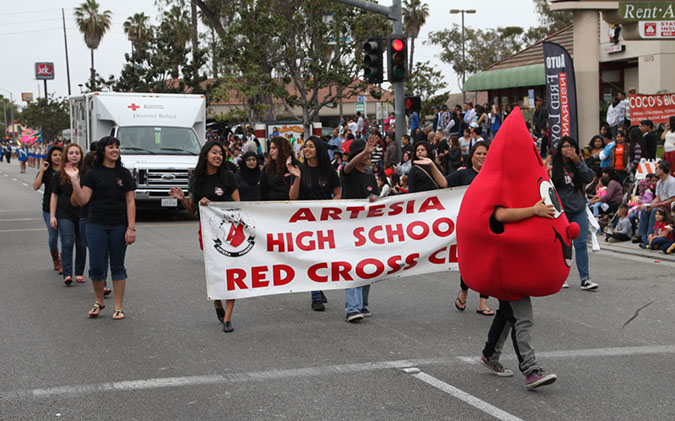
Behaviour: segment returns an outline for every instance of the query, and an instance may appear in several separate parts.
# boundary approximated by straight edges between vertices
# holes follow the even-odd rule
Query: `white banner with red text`
[[[270,202],[214,202],[200,209],[208,299],[234,299],[296,292],[352,288],[378,281],[458,269],[455,229],[456,219],[466,187],[394,196],[371,201],[357,200]]]

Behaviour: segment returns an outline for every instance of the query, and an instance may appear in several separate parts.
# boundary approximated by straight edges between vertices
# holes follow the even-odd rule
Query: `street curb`
[[[670,262],[675,263],[675,257],[670,257],[675,255],[670,255],[666,254],[661,251],[643,252],[636,250],[637,251],[632,251],[628,249],[616,247],[610,247],[601,245],[600,251],[608,251],[620,254],[629,255],[653,260]],[[589,249],[593,254],[591,247],[589,244]]]

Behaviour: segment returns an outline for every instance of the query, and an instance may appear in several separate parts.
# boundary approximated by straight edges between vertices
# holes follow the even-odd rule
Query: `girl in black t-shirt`
[[[287,167],[286,163],[288,158],[293,156],[292,148],[288,140],[279,136],[275,136],[270,140],[269,153],[270,160],[262,170],[261,175],[260,183],[261,201],[280,201],[289,200],[289,192],[292,181],[292,176]],[[293,165],[298,165],[297,161],[293,160]]]
[[[444,177],[441,168],[437,163],[433,162],[433,153],[432,146],[427,142],[417,142],[414,146],[414,152],[413,165],[408,175],[408,180],[409,192],[413,193],[434,190],[446,187],[443,183]]]
[[[96,301],[88,316],[95,319],[105,307],[104,290],[106,255],[109,256],[110,273],[113,285],[115,309],[112,318],[117,321],[125,318],[123,304],[127,275],[125,264],[126,247],[136,241],[136,229],[135,225],[136,211],[134,193],[136,186],[135,181],[130,172],[122,166],[119,147],[119,139],[109,136],[101,139],[97,146],[94,168],[89,169],[80,182],[78,168],[69,164],[63,169],[70,177],[76,202],[80,206],[90,205],[87,221],[87,240],[90,255],[89,274],[93,285]]]
[[[226,155],[224,145],[210,140],[202,147],[197,164],[190,184],[189,201],[182,189],[174,187],[170,188],[170,195],[180,200],[187,211],[193,214],[197,212],[199,206],[207,206],[209,202],[232,201],[241,201],[234,176],[230,171],[226,170],[223,164]],[[224,308],[221,300],[213,300],[219,322],[223,323],[223,332],[230,332],[234,330],[231,321],[231,317],[235,303],[235,299],[228,299]],[[203,250],[200,224],[199,233],[200,246]]]
[[[75,245],[75,276],[78,283],[85,282],[83,275],[86,259],[86,246],[79,228],[79,208],[71,203],[71,196],[73,192],[73,186],[67,173],[61,170],[56,173],[52,179],[51,184],[50,215],[50,224],[53,229],[58,229],[61,245],[61,254],[64,284],[68,286],[72,284],[73,278],[73,248]],[[81,147],[76,144],[69,144],[64,151],[64,162],[69,166],[81,170],[83,156]]]
[[[47,154],[46,158],[41,165],[38,173],[33,183],[33,188],[37,191],[44,184],[42,207],[42,212],[44,221],[48,231],[48,242],[53,264],[53,269],[57,272],[62,273],[61,261],[58,250],[58,231],[51,226],[50,219],[51,181],[61,164],[63,150],[59,145],[51,148]]]
[[[305,161],[300,167],[292,165],[290,157],[287,158],[287,169],[293,176],[293,181],[289,193],[290,200],[339,200],[341,196],[341,184],[337,172],[330,163],[330,159],[324,142],[316,136],[311,136],[305,143],[303,147],[303,153]],[[322,291],[312,291],[312,301],[311,308],[315,311],[324,311],[327,300]]]

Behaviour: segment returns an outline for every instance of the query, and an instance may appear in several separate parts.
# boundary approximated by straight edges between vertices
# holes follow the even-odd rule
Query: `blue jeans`
[[[79,223],[80,231],[83,238],[85,242],[85,244],[88,248],[87,239],[87,219],[85,218],[80,218]],[[107,288],[107,282],[106,282],[109,260],[109,254],[106,254],[105,258],[105,262],[103,272],[103,276],[105,285]]]
[[[126,270],[124,264],[127,245],[125,241],[127,226],[113,226],[93,224],[87,224],[87,243],[89,244],[90,256],[90,265],[89,276],[93,282],[105,281],[106,256],[109,255],[109,261],[112,281],[126,280],[127,276]]]
[[[663,237],[657,237],[652,240],[652,245],[651,243],[650,249],[655,250],[667,250],[673,243],[672,241],[667,238]]]
[[[58,230],[51,227],[50,222],[50,213],[42,211],[42,214],[47,228],[48,234],[48,242],[50,250],[54,252],[58,252]]]
[[[370,288],[370,285],[354,288],[349,288],[345,290],[346,313],[360,313],[363,308],[367,308],[368,304],[368,300]]]
[[[86,246],[80,231],[78,222],[63,218],[58,220],[58,230],[61,240],[61,254],[63,273],[64,278],[73,276],[73,246],[75,246],[75,276],[83,276],[86,259]]]
[[[647,211],[644,207],[640,212],[638,230],[638,234],[640,237],[654,233],[655,219],[656,208],[652,208],[651,211]]]
[[[579,236],[573,241],[575,252],[575,259],[580,279],[582,283],[589,279],[589,262],[587,244],[589,225],[587,214],[585,210],[577,213],[565,213],[570,223],[573,222],[578,223],[580,230]]]
[[[320,291],[312,291],[311,294],[312,301],[321,301],[323,297],[322,296],[322,291],[318,290]]]

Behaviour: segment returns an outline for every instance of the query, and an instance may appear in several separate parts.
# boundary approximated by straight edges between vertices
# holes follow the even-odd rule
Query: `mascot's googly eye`
[[[548,181],[542,181],[540,185],[540,196],[544,201],[545,205],[553,205],[556,211],[554,217],[554,218],[558,218],[562,213],[562,207],[559,200],[555,187]]]

